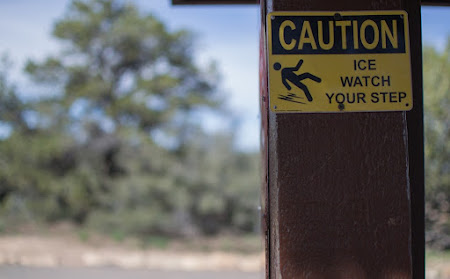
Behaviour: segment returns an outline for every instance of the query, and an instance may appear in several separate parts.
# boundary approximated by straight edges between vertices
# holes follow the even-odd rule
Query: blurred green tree
[[[424,103],[425,139],[426,193],[426,236],[428,245],[437,249],[450,249],[450,78],[450,38],[449,36],[445,49],[441,52],[431,47],[425,47],[423,52],[424,58]]]
[[[149,133],[164,126],[183,119],[196,108],[203,106],[213,107],[219,104],[216,92],[217,76],[213,66],[207,69],[201,69],[195,65],[193,57],[194,50],[193,37],[187,30],[171,32],[154,15],[141,15],[136,7],[123,1],[103,0],[83,1],[77,0],[72,3],[66,16],[55,24],[53,35],[64,43],[65,48],[59,56],[51,57],[41,63],[29,62],[26,69],[36,82],[49,84],[60,87],[63,93],[53,96],[52,105],[56,104],[60,105],[73,125],[78,136],[87,140],[98,137],[105,132],[109,134],[124,132],[129,128],[138,128],[142,131]],[[112,166],[111,172],[118,171]]]
[[[236,151],[233,146],[232,129],[224,129],[223,134],[209,134],[202,131],[199,111],[206,109],[225,111],[217,91],[218,75],[214,64],[203,69],[197,66],[194,59],[194,36],[186,30],[171,31],[153,15],[140,13],[130,2],[115,0],[73,0],[67,14],[54,25],[53,35],[64,44],[61,52],[43,61],[28,61],[25,70],[44,93],[39,97],[23,102],[14,92],[14,88],[0,79],[0,98],[5,101],[0,106],[0,117],[11,127],[12,133],[0,142],[1,163],[0,179],[3,183],[0,191],[1,215],[16,220],[18,214],[45,221],[68,220],[113,234],[145,236],[151,234],[188,235],[198,233],[215,233],[225,230],[237,232],[254,230],[257,218],[258,186],[258,154],[248,154]]]
[[[172,125],[180,125],[197,108],[203,106],[218,107],[218,100],[215,91],[217,76],[213,69],[202,70],[195,65],[193,57],[193,36],[186,30],[171,32],[154,15],[141,15],[133,4],[112,0],[97,0],[87,1],[75,0],[71,4],[65,17],[55,24],[53,35],[64,43],[65,47],[60,55],[52,57],[41,63],[30,61],[25,69],[37,83],[50,85],[54,88],[61,88],[61,93],[52,94],[45,102],[40,101],[40,120],[51,119],[47,124],[51,129],[70,134],[77,142],[77,148],[73,149],[78,161],[71,173],[76,174],[63,179],[64,196],[60,197],[62,204],[67,206],[78,221],[83,222],[89,209],[88,204],[98,203],[97,198],[114,188],[115,178],[124,174],[126,162],[119,162],[119,154],[125,146],[132,144],[140,144],[139,132],[148,134],[165,131]]]

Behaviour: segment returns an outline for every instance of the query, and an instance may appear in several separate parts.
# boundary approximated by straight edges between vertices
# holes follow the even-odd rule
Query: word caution
[[[351,53],[405,53],[405,45],[403,21],[399,15],[393,16],[341,16],[338,14],[335,16],[314,16],[292,17],[286,16],[275,18],[272,23],[273,27],[272,31],[273,47],[273,54],[318,54],[331,53],[335,54],[352,52]]]

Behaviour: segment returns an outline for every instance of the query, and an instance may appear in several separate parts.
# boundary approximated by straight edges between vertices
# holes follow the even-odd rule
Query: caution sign
[[[356,12],[273,12],[268,15],[269,84],[270,106],[273,112],[340,112],[373,111],[406,111],[412,109],[412,87],[407,13],[403,11],[382,11]]]

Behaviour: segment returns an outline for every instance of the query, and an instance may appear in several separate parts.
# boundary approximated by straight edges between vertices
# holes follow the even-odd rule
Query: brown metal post
[[[261,72],[262,145],[266,170],[263,188],[264,229],[266,233],[267,278],[334,278],[424,278],[423,217],[423,144],[420,0],[339,0],[262,0]],[[408,11],[411,46],[414,104],[413,110],[408,112],[310,113],[276,114],[269,109],[268,102],[267,69],[267,37],[265,33],[265,15],[273,11],[365,11],[370,10],[404,10]]]

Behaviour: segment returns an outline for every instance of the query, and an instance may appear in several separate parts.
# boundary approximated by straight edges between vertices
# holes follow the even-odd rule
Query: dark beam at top
[[[259,0],[172,0],[172,4],[175,5],[201,5],[222,4],[259,4]],[[424,6],[450,6],[450,0],[422,0],[421,3]]]
[[[175,5],[192,5],[205,4],[203,5],[209,4],[207,5],[216,4],[243,4],[259,4],[259,0],[172,0],[172,4]]]
[[[450,6],[450,0],[422,0],[421,3],[422,6]]]

